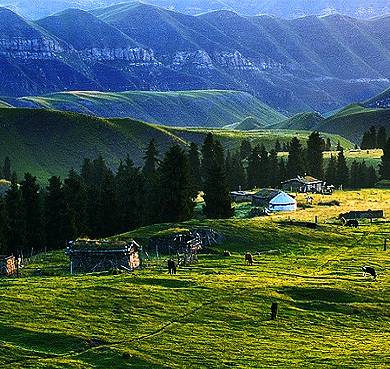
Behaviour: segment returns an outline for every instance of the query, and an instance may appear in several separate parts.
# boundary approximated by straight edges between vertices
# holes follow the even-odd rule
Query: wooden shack
[[[11,276],[17,273],[15,257],[11,255],[12,256],[8,256],[0,255],[0,275],[3,276]]]
[[[182,232],[174,234],[161,236],[154,236],[149,238],[148,242],[148,246],[149,250],[157,252],[155,254],[177,255],[180,260],[180,255],[184,256],[183,257],[183,265],[189,265],[197,261],[197,252],[201,249],[203,244],[201,234],[196,230],[189,230],[191,231]]]
[[[142,262],[139,255],[140,247],[135,241],[125,242],[127,241],[107,241],[84,239],[79,239],[70,242],[66,253],[70,259],[70,267],[71,273],[76,272],[96,272],[107,271],[113,268],[122,269],[130,271],[142,267]]]

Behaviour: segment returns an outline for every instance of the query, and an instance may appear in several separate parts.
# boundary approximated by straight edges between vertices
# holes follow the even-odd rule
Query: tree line
[[[220,140],[215,139],[212,133],[206,135],[202,145],[191,143],[187,149],[177,144],[168,148],[161,158],[156,140],[152,138],[144,152],[144,166],[136,166],[129,155],[114,170],[108,167],[102,155],[93,160],[86,157],[78,170],[72,169],[64,180],[53,175],[45,186],[40,186],[36,177],[27,172],[19,182],[15,172],[11,172],[11,163],[7,157],[1,171],[10,175],[11,186],[4,196],[0,196],[0,254],[29,254],[35,250],[64,248],[67,242],[78,237],[103,238],[155,223],[184,221],[193,218],[198,192],[203,191],[204,204],[202,210],[207,218],[230,218],[234,212],[229,194],[233,190],[280,186],[281,181],[306,173],[336,186],[356,188],[373,186],[379,177],[373,167],[354,160],[349,168],[342,147],[331,156],[326,167],[324,165],[323,152],[327,145],[318,132],[312,132],[304,146],[296,136],[288,144],[288,157],[278,156],[277,147],[268,152],[262,144],[252,145],[249,140],[242,140],[238,151],[226,152]],[[378,173],[382,179],[390,179],[390,140],[387,140]]]

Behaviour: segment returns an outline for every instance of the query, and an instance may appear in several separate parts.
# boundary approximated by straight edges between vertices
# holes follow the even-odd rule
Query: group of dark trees
[[[184,221],[193,218],[198,191],[203,191],[203,214],[209,218],[230,218],[233,214],[229,191],[249,188],[278,187],[281,181],[306,173],[335,185],[354,188],[371,187],[377,180],[377,172],[363,161],[354,161],[348,168],[342,147],[332,155],[324,167],[323,152],[327,145],[318,132],[314,132],[309,136],[305,148],[296,136],[288,144],[288,155],[278,155],[277,148],[267,151],[262,143],[252,147],[249,140],[243,140],[238,151],[225,153],[222,143],[210,133],[206,135],[201,147],[192,142],[187,150],[177,144],[168,148],[164,155],[160,157],[156,141],[152,139],[146,148],[143,167],[136,166],[128,154],[115,170],[108,167],[102,155],[93,160],[86,158],[78,171],[72,169],[64,180],[57,176],[52,176],[46,186],[39,186],[36,176],[26,173],[20,183],[15,172],[11,173],[11,164],[9,158],[5,159],[1,176],[10,178],[11,186],[4,196],[0,196],[0,254],[28,254],[35,250],[64,248],[67,241],[80,237],[101,238],[125,232],[138,227],[155,223]],[[390,138],[386,143],[379,171],[381,178],[390,179]]]
[[[368,149],[384,149],[385,146],[388,138],[386,128],[382,126],[377,131],[375,126],[371,126],[368,130],[364,132],[361,143],[360,148],[365,150]]]
[[[204,192],[204,214],[209,218],[227,218],[233,215],[234,210],[231,206],[228,183],[225,170],[224,151],[221,143],[210,134],[205,139],[201,149],[193,142],[187,152],[179,144],[171,146],[160,160],[156,142],[153,138],[145,151],[143,167],[136,167],[129,155],[121,162],[115,171],[109,168],[101,155],[94,160],[86,158],[78,171],[72,169],[64,180],[57,176],[52,176],[47,186],[39,186],[37,178],[26,172],[20,183],[14,171],[11,176],[11,186],[4,195],[0,197],[0,254],[26,254],[43,249],[56,249],[66,247],[67,241],[80,237],[101,238],[121,233],[145,225],[164,222],[177,222],[191,219],[194,214],[195,201],[201,188]]]

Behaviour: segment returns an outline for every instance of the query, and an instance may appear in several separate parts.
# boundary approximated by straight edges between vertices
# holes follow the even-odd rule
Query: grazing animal
[[[277,302],[273,302],[271,305],[271,320],[276,320],[278,308],[278,304]]]
[[[231,254],[228,250],[224,250],[223,255],[224,256],[231,256]]]
[[[369,267],[365,266],[366,267],[362,267],[363,273],[363,278],[367,273],[370,274],[375,280],[377,276],[375,269],[373,267]]]
[[[245,263],[251,265],[253,265],[254,259],[253,261],[253,257],[251,253],[247,252],[245,255]]]
[[[174,260],[170,258],[168,261],[168,270],[169,274],[176,274],[176,266]]]
[[[357,228],[358,226],[358,221],[355,219],[350,219],[346,220],[343,216],[341,219],[341,220],[345,226],[353,227]]]

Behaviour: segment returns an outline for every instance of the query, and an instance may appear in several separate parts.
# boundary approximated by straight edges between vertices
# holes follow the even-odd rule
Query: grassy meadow
[[[329,196],[314,195],[313,205],[307,204],[303,195],[297,194],[299,209],[295,212],[274,214],[268,217],[244,218],[248,204],[237,204],[237,218],[225,220],[194,220],[180,224],[162,224],[142,228],[116,237],[134,239],[145,247],[148,236],[167,231],[192,227],[211,228],[224,235],[222,244],[211,247],[199,256],[199,261],[191,266],[179,268],[177,275],[168,275],[165,256],[157,261],[151,249],[144,270],[120,274],[98,273],[70,275],[67,256],[60,250],[35,256],[23,267],[20,278],[1,278],[0,343],[0,367],[10,368],[307,368],[387,368],[390,364],[390,303],[389,250],[384,251],[384,239],[390,235],[390,225],[385,219],[361,220],[358,228],[343,227],[338,218],[340,213],[352,210],[383,209],[386,215],[390,213],[390,190],[369,190],[337,192]],[[369,276],[363,277],[361,268],[364,264],[375,267],[378,274],[376,282]],[[277,320],[270,320],[270,306],[275,300],[279,306]],[[254,266],[244,265],[244,254],[247,250],[254,254]],[[319,222],[316,229],[307,228],[305,224],[315,219]],[[223,249],[231,250],[232,257],[222,257]],[[256,253],[279,249],[279,254]]]

